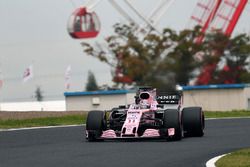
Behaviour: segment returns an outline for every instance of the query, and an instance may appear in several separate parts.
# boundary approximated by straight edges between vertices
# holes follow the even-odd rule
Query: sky
[[[96,41],[102,43],[104,38],[112,34],[113,30],[112,25],[118,22],[127,23],[126,19],[119,14],[109,3],[108,0],[103,0],[93,9],[99,17],[101,22],[101,30],[100,34],[97,38],[89,40],[77,40],[70,37],[67,32],[67,21],[74,9],[85,4],[87,0],[27,0],[23,1],[19,0],[0,0],[0,18],[1,22],[0,33],[0,76],[3,81],[3,85],[0,89],[0,102],[21,101],[35,101],[34,94],[37,87],[40,87],[45,100],[53,100],[64,99],[63,93],[65,92],[64,74],[67,67],[71,65],[71,86],[69,90],[72,92],[85,90],[85,85],[87,81],[88,71],[92,71],[95,75],[98,85],[108,84],[112,85],[111,69],[107,65],[100,62],[96,59],[85,54],[80,44],[82,41],[92,43]],[[157,28],[160,30],[164,27],[168,27],[178,31],[186,27],[190,17],[198,0],[175,0],[162,18]],[[133,0],[132,3],[143,15],[147,16],[159,0]],[[247,18],[250,16],[249,3],[235,30],[235,33],[250,32],[250,25]],[[32,64],[33,65],[34,77],[25,83],[22,82],[22,77],[25,69]],[[135,18],[138,22],[143,23],[139,18],[128,9],[122,0],[117,0],[118,3]]]

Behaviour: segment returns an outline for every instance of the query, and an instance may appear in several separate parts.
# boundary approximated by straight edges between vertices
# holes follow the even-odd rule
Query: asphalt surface
[[[125,141],[109,141],[93,143],[86,142],[84,138],[84,126],[74,127],[46,129],[25,130],[19,131],[0,132],[0,167],[83,167],[95,167],[99,166],[104,167],[142,167],[200,167],[205,166],[206,161],[215,156],[233,151],[245,147],[250,147],[250,119],[229,119],[225,120],[206,120],[205,136],[201,138],[186,138],[177,142],[167,142],[163,140]]]

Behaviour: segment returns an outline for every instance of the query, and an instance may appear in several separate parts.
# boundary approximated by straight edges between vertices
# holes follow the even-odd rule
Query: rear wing
[[[182,96],[183,96],[182,92],[159,92],[156,97],[156,99],[159,105],[160,104],[181,104],[182,102]]]

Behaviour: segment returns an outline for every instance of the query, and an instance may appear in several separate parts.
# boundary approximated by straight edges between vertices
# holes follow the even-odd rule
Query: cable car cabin
[[[80,39],[89,38],[93,38],[97,36],[100,30],[100,23],[98,18],[95,12],[88,12],[86,8],[84,7],[82,7],[75,10],[70,17],[68,23],[68,32],[72,38]]]

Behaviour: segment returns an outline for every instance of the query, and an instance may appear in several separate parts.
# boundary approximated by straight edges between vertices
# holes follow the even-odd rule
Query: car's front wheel
[[[205,128],[204,114],[201,107],[187,107],[182,110],[182,117],[183,127],[185,134],[185,136],[187,136],[202,137],[204,134],[204,126]]]
[[[105,126],[105,122],[104,115],[105,115],[103,111],[90,111],[88,114],[86,122],[86,139],[89,141],[98,141],[102,134],[102,132]]]
[[[179,113],[179,111],[175,109],[168,109],[164,111],[163,124],[163,129],[161,131],[162,135],[166,137],[167,140],[181,140],[182,138],[182,128],[181,121]],[[173,134],[170,134],[171,133]]]

